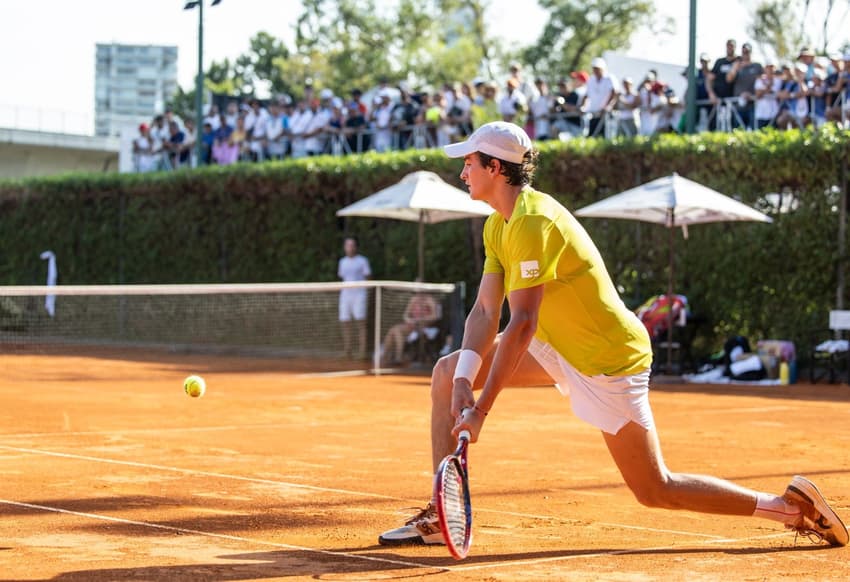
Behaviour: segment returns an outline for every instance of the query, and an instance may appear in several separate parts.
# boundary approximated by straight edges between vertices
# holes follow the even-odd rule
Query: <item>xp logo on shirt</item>
[[[525,279],[532,279],[537,277],[540,271],[539,264],[537,260],[533,260],[529,261],[521,261],[520,264],[521,277]]]

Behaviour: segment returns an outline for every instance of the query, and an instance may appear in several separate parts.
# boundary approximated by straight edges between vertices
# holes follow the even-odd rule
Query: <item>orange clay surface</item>
[[[377,545],[377,534],[402,522],[410,507],[426,502],[431,487],[428,378],[424,376],[311,376],[280,361],[191,355],[101,353],[69,355],[0,355],[0,580],[147,581],[314,579],[343,580],[426,578],[437,580],[850,580],[850,550],[816,546],[770,521],[644,508],[634,501],[607,454],[598,431],[573,417],[567,400],[552,388],[509,389],[503,392],[488,419],[480,442],[469,449],[475,522],[470,557],[455,562],[443,547],[385,548]],[[793,473],[809,475],[846,521],[850,520],[850,393],[847,385],[769,387],[660,385],[653,388],[652,401],[667,463],[674,471],[711,473],[760,490],[781,493]],[[182,379],[193,372],[205,376],[207,395],[195,400],[182,393]]]

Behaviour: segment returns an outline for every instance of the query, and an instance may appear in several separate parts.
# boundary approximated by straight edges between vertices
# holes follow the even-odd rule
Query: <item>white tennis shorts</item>
[[[367,309],[367,289],[363,288],[351,288],[340,291],[339,306],[339,321],[344,322],[354,320],[360,321],[366,319]]]
[[[650,370],[633,375],[619,376],[596,375],[591,377],[581,373],[571,365],[549,344],[533,338],[528,351],[554,380],[559,391],[570,398],[572,410],[577,417],[609,434],[615,434],[631,420],[650,431],[654,426],[654,421],[648,398]]]

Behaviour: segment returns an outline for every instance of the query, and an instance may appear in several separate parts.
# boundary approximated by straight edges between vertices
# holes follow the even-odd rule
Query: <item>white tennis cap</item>
[[[505,161],[518,164],[523,162],[524,155],[533,148],[531,140],[524,130],[515,124],[500,121],[485,124],[476,130],[466,141],[445,146],[444,149],[447,155],[452,158],[459,158],[476,152],[480,152]]]

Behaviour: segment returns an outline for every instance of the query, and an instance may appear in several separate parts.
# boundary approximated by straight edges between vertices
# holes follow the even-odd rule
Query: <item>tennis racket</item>
[[[472,515],[471,501],[468,480],[467,449],[470,438],[470,432],[465,430],[459,433],[457,450],[443,459],[435,475],[434,496],[442,534],[451,555],[458,560],[465,558],[468,552],[471,541]]]

